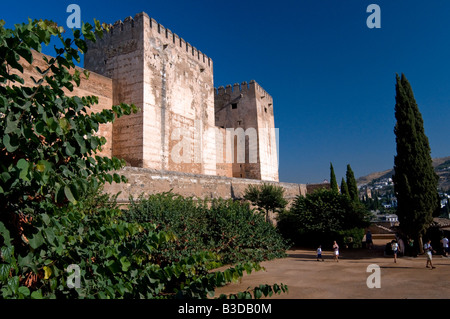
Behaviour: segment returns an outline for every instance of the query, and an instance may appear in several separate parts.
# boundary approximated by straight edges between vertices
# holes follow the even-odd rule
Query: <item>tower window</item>
[[[233,103],[231,104],[232,108],[233,109],[237,109],[237,103]]]
[[[266,114],[267,112],[267,108],[265,106],[264,110]]]

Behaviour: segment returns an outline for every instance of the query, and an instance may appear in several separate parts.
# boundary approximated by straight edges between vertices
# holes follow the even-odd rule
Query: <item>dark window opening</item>
[[[232,108],[233,109],[237,109],[237,103],[233,103],[231,104]]]

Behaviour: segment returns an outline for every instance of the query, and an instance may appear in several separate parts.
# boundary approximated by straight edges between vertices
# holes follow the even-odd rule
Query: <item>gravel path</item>
[[[301,249],[293,249],[288,251],[288,257],[260,263],[266,270],[253,273],[249,275],[245,274],[240,283],[234,283],[216,290],[216,295],[238,292],[262,284],[284,283],[288,286],[290,292],[270,297],[274,299],[397,299],[409,298],[418,299],[424,298],[431,299],[450,299],[450,258],[446,258],[439,255],[433,255],[433,264],[436,269],[426,268],[426,255],[420,255],[416,258],[410,257],[399,257],[395,264],[392,256],[384,257],[382,248],[389,240],[378,239],[374,250],[360,249],[349,250],[341,249],[339,262],[334,261],[332,251],[323,251],[324,261],[316,261],[315,250]],[[376,272],[368,271],[368,265],[377,265],[379,269],[379,288],[369,288],[367,284],[370,275],[369,285],[377,282],[374,278]]]

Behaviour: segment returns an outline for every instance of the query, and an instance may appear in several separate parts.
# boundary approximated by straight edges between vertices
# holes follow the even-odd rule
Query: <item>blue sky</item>
[[[210,0],[116,1],[42,1],[3,2],[0,16],[9,28],[15,23],[26,21],[28,17],[50,19],[64,26],[69,15],[65,10],[70,3],[79,4],[83,21],[90,22],[95,18],[108,24],[143,11],[163,25],[179,35],[213,59],[215,87],[254,79],[274,97],[275,124],[280,134],[280,181],[300,183],[317,183],[329,178],[329,163],[333,163],[338,180],[345,175],[346,165],[350,164],[357,177],[376,171],[392,168],[395,154],[394,116],[395,94],[395,73],[404,73],[410,82],[424,119],[425,131],[429,139],[433,157],[450,156],[450,28],[448,24],[450,2],[446,0],[419,1],[343,0],[216,1]],[[368,4],[378,4],[381,10],[381,29],[369,29],[366,24]]]

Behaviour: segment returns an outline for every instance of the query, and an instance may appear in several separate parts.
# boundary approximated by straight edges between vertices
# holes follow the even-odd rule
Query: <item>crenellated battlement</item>
[[[149,168],[158,170],[278,181],[278,164],[276,136],[272,129],[274,125],[273,101],[271,96],[254,80],[214,88],[213,60],[193,45],[143,12],[114,22],[95,43],[88,41],[88,50],[84,57],[84,68],[109,78],[112,88],[111,103],[133,103],[142,111],[116,120],[111,130],[112,140],[111,155],[123,159],[131,166]],[[234,136],[231,143],[229,138],[221,139],[209,133],[218,129],[224,138],[234,129]],[[245,162],[238,161],[240,151],[246,158]],[[250,132],[257,137],[250,145]],[[243,144],[239,136],[244,129]]]
[[[134,29],[138,27],[142,29],[148,24],[152,32],[152,36],[159,38],[163,43],[164,46],[169,45],[175,46],[184,51],[197,60],[205,64],[205,66],[212,67],[212,59],[175,33],[170,30],[159,23],[153,18],[149,17],[147,13],[142,12],[135,15],[134,18],[130,16],[123,20],[118,20],[113,24],[109,24],[109,31],[104,33],[103,39],[106,41],[112,37],[128,35]]]
[[[205,63],[207,66],[212,67],[212,59],[203,53],[191,44],[169,29],[165,27],[152,18],[150,18],[150,28],[155,31],[161,40],[167,45],[171,44],[178,47],[185,52],[201,62]],[[155,33],[152,34],[155,35]]]
[[[108,25],[109,29],[109,31],[104,31],[104,35],[103,39],[108,39],[108,38],[116,35],[120,35],[124,32],[129,32],[136,27],[143,24],[144,20],[144,19],[148,19],[148,15],[146,13],[142,12],[135,15],[134,18],[130,16],[126,17],[123,21],[119,20],[113,23]]]
[[[221,86],[219,87],[214,89],[215,95],[216,96],[222,96],[226,94],[230,95],[239,93],[252,92],[270,100],[272,100],[272,99],[271,95],[266,92],[255,80],[252,80],[248,83],[245,81],[240,84],[238,83],[234,83],[233,85],[229,84],[225,86],[227,87]]]

